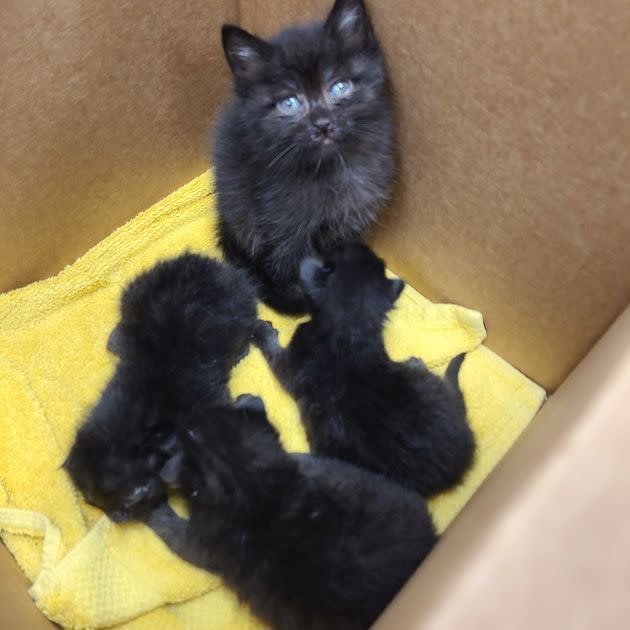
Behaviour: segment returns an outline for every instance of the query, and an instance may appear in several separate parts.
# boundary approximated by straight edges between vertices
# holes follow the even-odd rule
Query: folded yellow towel
[[[135,630],[185,629],[252,630],[263,627],[217,578],[180,561],[142,524],[114,525],[97,510],[84,504],[61,467],[87,409],[94,402],[113,371],[114,359],[106,350],[107,335],[116,322],[120,291],[132,277],[162,258],[175,256],[185,249],[214,253],[214,204],[212,179],[207,173],[132,220],[55,277],[0,296],[0,529],[2,538],[34,585],[29,592],[45,615],[67,628],[99,628],[117,626]],[[460,487],[430,501],[439,530],[444,529],[534,416],[543,400],[545,392],[483,346],[485,332],[480,313],[450,305],[434,305],[408,286],[400,300],[386,331],[386,344],[394,360],[418,355],[432,368],[441,373],[452,356],[464,351],[469,353],[460,375],[478,445],[475,464]],[[249,392],[262,396],[288,450],[301,451],[308,448],[295,404],[277,384],[259,352],[255,348],[234,372],[230,385],[234,394]],[[280,316],[261,306],[260,316],[272,320],[286,344],[298,321]]]

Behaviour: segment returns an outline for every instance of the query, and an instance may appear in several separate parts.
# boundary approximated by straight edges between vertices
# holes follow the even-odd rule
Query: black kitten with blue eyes
[[[266,42],[233,25],[223,26],[223,47],[234,77],[235,98],[224,110],[217,126],[214,158],[219,205],[219,243],[228,261],[248,270],[258,282],[260,297],[277,310],[296,313],[307,311],[307,303],[297,275],[303,257],[320,254],[341,243],[362,238],[374,223],[388,195],[394,169],[393,117],[384,61],[363,0],[337,0],[325,22],[288,29]]]

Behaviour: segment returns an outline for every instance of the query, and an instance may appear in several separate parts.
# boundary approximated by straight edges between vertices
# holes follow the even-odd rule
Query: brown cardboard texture
[[[44,630],[57,627],[44,618],[27,595],[28,582],[5,547],[0,543],[0,630]]]
[[[207,138],[209,122],[228,93],[229,79],[220,44],[220,23],[237,18],[237,2],[194,0],[183,3],[116,0],[85,3],[78,0],[59,2],[29,0],[0,4],[0,90],[3,114],[0,120],[0,236],[0,292],[55,274],[131,217],[207,169]]]
[[[604,334],[630,301],[630,39],[630,5],[627,0],[511,3],[493,0],[446,2],[367,1],[390,66],[398,116],[399,166],[394,196],[372,241],[394,270],[430,298],[464,304],[484,313],[490,347],[536,381],[555,392],[527,432],[461,514],[432,555],[378,623],[376,628],[525,628],[554,629],[626,628],[630,617],[627,598],[630,515],[625,489],[630,471],[623,447],[629,443],[630,315],[628,311]],[[207,128],[231,88],[220,45],[219,24],[231,20],[264,35],[291,22],[323,17],[333,0],[192,0],[186,3],[126,1],[97,2],[27,0],[0,5],[0,88],[3,115],[0,119],[0,290],[10,289],[55,273],[132,216],[206,168]],[[0,548],[0,629],[51,627],[27,599],[26,584],[6,550]]]

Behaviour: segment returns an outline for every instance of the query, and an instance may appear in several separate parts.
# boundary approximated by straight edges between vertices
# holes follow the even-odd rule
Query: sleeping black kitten
[[[267,43],[235,26],[223,26],[223,47],[234,77],[235,99],[224,108],[217,127],[214,155],[219,206],[219,243],[228,261],[249,270],[258,282],[260,297],[277,310],[296,313],[306,311],[307,304],[298,277],[299,262],[306,256],[317,254],[339,243],[362,238],[373,225],[389,193],[394,168],[393,119],[384,59],[362,0],[337,0],[326,22],[284,30]]]
[[[299,326],[285,351],[278,343],[276,330],[266,321],[257,327],[256,340],[277,377],[299,404],[312,452],[338,458],[383,474],[427,497],[448,488],[458,482],[473,460],[474,437],[467,423],[465,403],[458,385],[458,374],[464,355],[452,359],[444,380],[431,373],[418,358],[399,363],[391,361],[386,352],[383,340],[383,324],[404,286],[403,281],[386,278],[384,263],[363,244],[348,244],[332,252],[321,261],[310,258],[302,261],[301,275],[304,286],[313,303],[313,319]]]
[[[153,512],[147,523],[176,552],[191,563],[217,574],[274,630],[367,630],[432,548],[437,538],[423,498],[378,475],[338,461],[306,455],[289,455],[282,449],[277,432],[269,423],[261,399],[243,395],[236,404],[197,412],[180,424],[182,456],[165,468],[166,479],[176,484],[189,502],[190,521],[182,520],[165,504]]]
[[[134,280],[124,291],[121,301],[121,320],[110,337],[108,348],[120,357],[114,374],[81,428],[64,466],[87,500],[108,513],[113,520],[122,521],[141,517],[157,502],[164,498],[165,488],[159,477],[161,468],[175,447],[174,420],[197,406],[231,400],[227,387],[230,368],[248,348],[250,335],[256,322],[255,290],[244,272],[223,265],[206,257],[188,254],[158,264]]]

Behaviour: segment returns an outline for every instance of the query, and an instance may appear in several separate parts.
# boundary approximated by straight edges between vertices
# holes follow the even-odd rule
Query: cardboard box
[[[395,197],[373,241],[393,269],[427,296],[476,308],[485,315],[489,346],[553,394],[531,427],[464,510],[376,628],[503,629],[627,628],[630,621],[630,605],[626,591],[630,576],[630,503],[627,498],[630,464],[624,450],[630,442],[630,311],[625,310],[630,300],[630,75],[628,71],[630,10],[626,0],[598,4],[579,0],[567,5],[534,0],[525,3],[485,2],[419,3],[412,0],[368,1],[391,70],[398,112],[400,160]],[[52,275],[124,221],[206,168],[206,126],[229,91],[229,79],[220,48],[219,24],[229,20],[266,35],[292,21],[324,16],[330,0],[248,0],[124,2],[57,3],[26,0],[0,8],[0,68],[3,115],[0,119],[0,235],[0,291]],[[0,629],[51,627],[27,599],[25,582],[6,550],[0,548]]]

